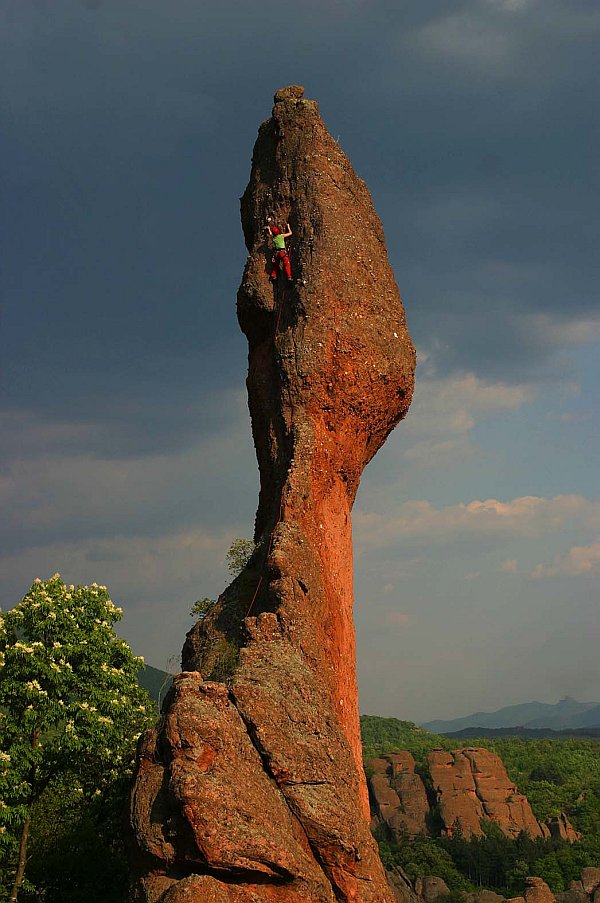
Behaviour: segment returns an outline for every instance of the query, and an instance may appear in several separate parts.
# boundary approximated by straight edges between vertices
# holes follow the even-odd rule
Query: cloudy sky
[[[237,201],[246,185],[257,127],[270,113],[273,92],[288,83],[302,84],[374,196],[419,354],[417,391],[411,412],[366,471],[355,509],[356,618],[361,711],[418,720],[455,716],[533,699],[554,703],[562,694],[600,702],[600,486],[598,472],[600,329],[598,246],[600,11],[597,0],[303,0],[294,3],[173,0],[0,0],[4,268],[2,272],[1,348],[0,601],[5,609],[21,599],[33,580],[59,571],[69,582],[104,582],[125,611],[122,633],[150,663],[162,668],[180,650],[194,599],[217,594],[228,581],[223,559],[233,537],[251,535],[259,483],[243,393],[247,350],[235,318],[235,295],[245,258]]]

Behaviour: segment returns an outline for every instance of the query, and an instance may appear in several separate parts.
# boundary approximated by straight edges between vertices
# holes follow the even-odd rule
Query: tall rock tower
[[[301,87],[291,86],[277,92],[271,118],[260,127],[254,151],[250,181],[241,202],[242,225],[249,255],[238,294],[238,318],[249,344],[248,397],[260,474],[260,495],[255,527],[256,550],[245,569],[221,595],[213,609],[189,632],[183,652],[183,673],[176,678],[159,726],[141,741],[130,815],[136,848],[132,899],[141,903],[189,903],[337,901],[383,903],[393,900],[369,830],[367,793],[361,764],[353,617],[351,510],[362,471],[409,408],[416,360],[394,276],[387,259],[383,230],[366,187],[323,124],[316,102],[304,99]],[[263,230],[268,218],[293,230],[288,242],[294,281],[269,281],[271,252]]]

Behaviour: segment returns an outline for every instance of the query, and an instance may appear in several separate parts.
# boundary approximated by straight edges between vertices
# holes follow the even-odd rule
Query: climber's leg
[[[289,257],[286,252],[281,252],[280,251],[284,270],[288,281],[292,280],[291,270],[291,266]]]
[[[277,254],[274,254],[272,258],[271,265],[270,280],[277,280],[278,270],[278,265],[279,263]]]

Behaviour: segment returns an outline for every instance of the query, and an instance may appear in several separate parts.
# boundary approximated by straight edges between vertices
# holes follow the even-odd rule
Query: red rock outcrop
[[[481,820],[486,819],[496,823],[508,837],[515,837],[524,830],[533,838],[547,836],[548,829],[538,823],[525,796],[519,793],[509,778],[501,759],[494,753],[482,748],[467,747],[453,752],[434,750],[429,755],[429,767],[434,789],[437,794],[440,814],[446,832],[450,836],[458,823],[465,838],[482,834]]]
[[[581,874],[582,887],[586,894],[591,895],[600,887],[600,867],[583,867]]]
[[[525,878],[525,887],[524,896],[526,903],[555,903],[555,896],[546,882],[541,878],[533,876]]]
[[[558,816],[551,817],[545,824],[548,830],[550,837],[568,842],[573,843],[581,838],[581,834],[576,831],[565,814],[562,813]]]
[[[446,897],[451,891],[446,883],[442,878],[435,876],[424,876],[417,879],[415,883],[415,892],[427,903],[434,903],[440,897]]]
[[[412,394],[415,357],[393,273],[388,263],[382,229],[365,186],[323,124],[315,102],[303,99],[303,89],[292,86],[276,93],[272,117],[259,128],[249,184],[241,203],[243,230],[249,254],[238,296],[238,319],[249,341],[248,396],[260,476],[260,495],[255,527],[257,550],[244,570],[190,633],[183,652],[184,670],[168,697],[162,722],[141,745],[132,799],[132,822],[137,852],[132,899],[146,903],[205,903],[209,901],[346,901],[356,903],[389,903],[393,898],[369,830],[367,792],[362,770],[356,682],[353,616],[351,509],[363,469],[407,410]],[[278,223],[290,223],[294,284],[269,284],[264,225],[270,213]]]
[[[412,836],[427,833],[427,817],[429,813],[429,805],[423,781],[415,771],[415,760],[409,752],[403,751],[389,754],[378,759],[368,760],[365,764],[366,771],[371,773],[368,782],[375,824],[382,821],[388,826],[393,838],[399,841],[406,835]]]

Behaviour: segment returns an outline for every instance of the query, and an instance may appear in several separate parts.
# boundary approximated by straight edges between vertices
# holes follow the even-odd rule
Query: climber
[[[285,231],[282,231],[276,226],[265,225],[265,230],[273,240],[274,251],[271,262],[272,266],[270,275],[270,279],[273,281],[277,280],[278,270],[283,269],[285,273],[288,282],[292,282],[291,266],[288,254],[285,245],[285,239],[293,235],[289,225],[286,222]]]

